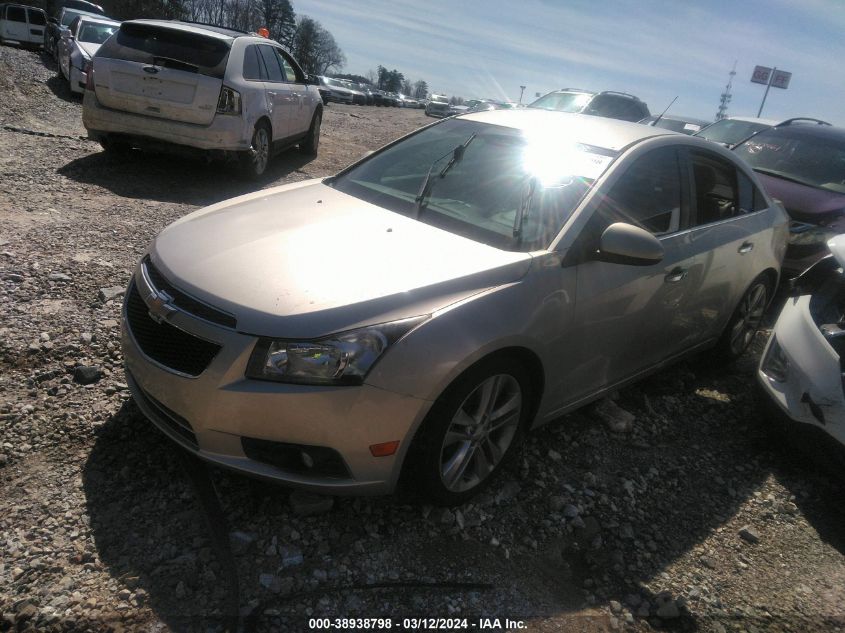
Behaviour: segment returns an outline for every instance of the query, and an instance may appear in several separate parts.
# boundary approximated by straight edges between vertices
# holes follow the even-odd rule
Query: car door
[[[311,114],[313,110],[312,95],[308,90],[303,72],[298,69],[293,61],[286,52],[278,48],[274,48],[284,72],[286,80],[291,88],[292,107],[291,112],[290,135],[304,134],[309,130],[311,121]]]
[[[28,40],[28,26],[25,8],[20,6],[6,6],[5,9],[3,38],[26,43]]]
[[[740,299],[760,270],[754,256],[766,247],[761,240],[766,229],[765,219],[760,212],[767,208],[765,198],[756,188],[749,178],[729,160],[717,154],[698,147],[691,147],[681,153],[691,185],[691,227],[689,233],[690,245],[700,256],[702,271],[702,283],[694,299],[692,314],[703,339],[718,337]]]
[[[46,23],[46,18],[44,13],[42,10],[34,8],[28,8],[27,13],[29,33],[28,40],[30,43],[38,45],[43,42],[44,30]]]
[[[267,78],[265,84],[265,93],[267,101],[267,106],[273,128],[273,140],[277,142],[287,138],[292,135],[291,128],[292,113],[295,107],[295,100],[292,87],[287,81],[275,47],[268,44],[255,45],[267,71]]]
[[[592,214],[564,260],[564,267],[577,266],[574,314],[554,353],[562,360],[563,369],[555,386],[564,406],[633,376],[686,349],[694,338],[689,321],[689,308],[701,282],[700,266],[697,255],[691,247],[687,229],[689,214],[688,192],[676,146],[671,145],[651,150],[634,158],[617,179],[595,194]],[[634,224],[653,233],[663,245],[664,257],[658,264],[634,265],[602,260],[598,252],[601,235],[614,222]]]

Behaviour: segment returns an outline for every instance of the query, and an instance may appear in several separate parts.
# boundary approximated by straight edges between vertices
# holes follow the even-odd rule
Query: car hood
[[[845,209],[845,194],[825,190],[757,172],[758,177],[769,195],[782,201],[784,206],[789,213],[798,219],[808,219],[804,216],[813,216],[826,214]]]
[[[78,42],[77,43],[82,52],[89,57],[93,57],[100,48],[101,44],[97,43],[85,42]]]
[[[196,212],[170,225],[157,236],[149,252],[153,263],[173,285],[203,301],[235,315],[240,332],[305,339],[365,325],[430,313],[491,287],[517,281],[527,273],[532,259],[529,254],[503,251],[419,222],[337,191],[315,180],[243,196]]]

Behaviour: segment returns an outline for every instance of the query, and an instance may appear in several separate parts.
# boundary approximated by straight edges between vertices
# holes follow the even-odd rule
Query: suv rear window
[[[189,72],[194,72],[219,79],[223,79],[230,50],[230,42],[216,38],[155,25],[131,23],[121,25],[116,36],[111,38],[99,49],[96,56],[161,66]]]

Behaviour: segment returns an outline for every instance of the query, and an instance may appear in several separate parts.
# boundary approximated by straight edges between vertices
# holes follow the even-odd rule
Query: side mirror
[[[656,237],[642,228],[630,224],[618,222],[611,225],[604,231],[601,237],[598,258],[603,261],[629,265],[646,266],[660,262],[664,256],[664,248]]]

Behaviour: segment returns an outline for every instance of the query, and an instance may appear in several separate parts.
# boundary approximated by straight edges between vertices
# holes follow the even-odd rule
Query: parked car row
[[[390,107],[408,107],[417,108],[426,107],[418,100],[401,94],[380,90],[371,86],[352,82],[348,80],[334,78],[323,76],[311,75],[312,80],[319,85],[319,89],[324,105],[333,102],[360,105],[370,105]]]

